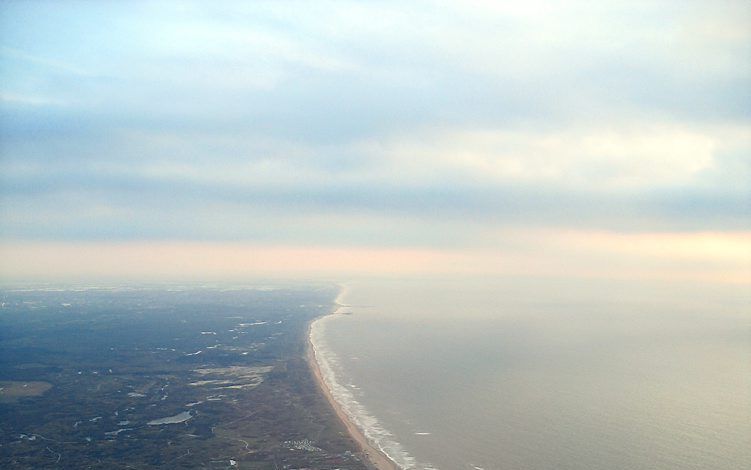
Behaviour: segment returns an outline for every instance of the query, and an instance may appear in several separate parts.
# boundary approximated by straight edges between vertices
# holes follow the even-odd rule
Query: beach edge
[[[365,457],[365,464],[370,468],[374,470],[400,470],[398,466],[382,451],[371,444],[363,433],[349,418],[333,395],[326,383],[321,372],[319,364],[316,358],[315,347],[312,340],[312,328],[314,323],[330,315],[336,314],[339,305],[335,303],[334,309],[330,312],[324,315],[318,317],[309,322],[307,334],[307,344],[305,358],[311,372],[318,387],[332,408],[339,420],[344,426],[351,437],[357,444],[360,449],[360,453]]]

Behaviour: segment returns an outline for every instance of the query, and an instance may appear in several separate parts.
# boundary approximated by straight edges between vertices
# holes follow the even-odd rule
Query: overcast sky
[[[122,268],[124,258],[153,273],[149,261],[178,266],[161,274],[165,277],[192,269],[218,275],[266,274],[280,260],[286,274],[427,271],[560,275],[579,265],[582,275],[681,276],[747,282],[751,260],[751,4],[746,1],[432,1],[428,2],[2,2],[0,10],[0,248],[5,278],[111,273],[138,276],[139,267]],[[206,265],[214,256],[230,257],[225,263]]]

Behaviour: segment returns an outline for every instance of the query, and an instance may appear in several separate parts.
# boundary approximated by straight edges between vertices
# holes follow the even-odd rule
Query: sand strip
[[[383,453],[378,449],[369,443],[367,439],[358,427],[350,421],[347,415],[333,396],[331,392],[323,379],[318,363],[315,357],[315,350],[311,338],[310,332],[312,325],[312,321],[308,331],[308,345],[306,357],[308,363],[320,388],[340,420],[345,426],[352,438],[356,441],[367,460],[367,464],[377,470],[399,470],[397,466]]]

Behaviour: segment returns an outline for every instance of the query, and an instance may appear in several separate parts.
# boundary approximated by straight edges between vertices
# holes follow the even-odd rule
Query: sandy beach
[[[357,426],[351,422],[346,414],[334,397],[323,379],[318,363],[315,357],[315,350],[310,335],[311,323],[308,330],[308,344],[306,358],[313,373],[316,381],[340,420],[345,426],[351,436],[357,443],[367,460],[367,464],[375,470],[399,470],[395,463],[389,459],[386,455],[369,443],[367,439]]]

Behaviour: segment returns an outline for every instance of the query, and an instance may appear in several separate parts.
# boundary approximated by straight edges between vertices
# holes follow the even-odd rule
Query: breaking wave
[[[313,322],[310,331],[310,339],[323,380],[334,398],[352,423],[356,425],[371,444],[380,450],[400,468],[404,470],[415,470],[432,469],[436,467],[419,464],[403,447],[395,438],[391,432],[384,428],[377,418],[370,413],[363,404],[359,402],[349,387],[345,385],[351,383],[343,377],[342,367],[339,360],[325,341],[326,326],[329,321],[336,320],[335,316],[328,315]],[[336,299],[339,309],[349,308],[341,302],[346,292],[345,287]]]

